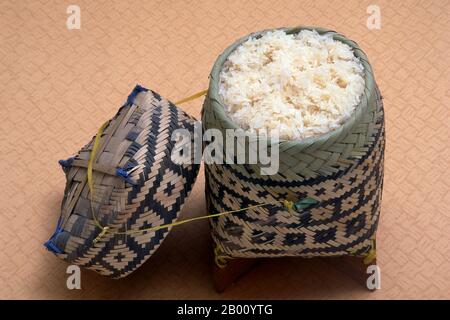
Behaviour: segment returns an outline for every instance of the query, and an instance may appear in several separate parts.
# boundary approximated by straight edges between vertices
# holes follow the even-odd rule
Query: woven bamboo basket
[[[76,264],[114,278],[121,278],[132,272],[154,253],[170,228],[140,232],[139,230],[170,224],[177,220],[180,211],[191,190],[198,172],[199,165],[191,164],[177,165],[170,159],[175,143],[171,139],[171,135],[174,130],[180,128],[186,129],[193,133],[195,120],[156,93],[136,85],[125,104],[97,135],[98,139],[97,151],[93,157],[96,137],[78,152],[76,156],[60,162],[66,175],[67,182],[61,208],[62,212],[55,232],[44,245],[59,257],[72,264]],[[88,182],[89,161],[92,161],[92,193]]]
[[[316,29],[320,34],[331,33],[334,39],[348,44],[364,65],[365,89],[363,98],[353,114],[342,126],[324,135],[295,141],[278,141],[280,162],[278,174],[261,176],[259,164],[205,164],[207,208],[211,214],[251,207],[260,204],[270,204],[211,219],[212,237],[216,246],[216,261],[223,261],[229,258],[247,258],[293,256],[309,257],[318,256],[343,256],[347,255],[366,256],[374,249],[374,240],[379,218],[383,179],[383,165],[385,141],[383,107],[381,97],[373,77],[372,69],[365,54],[356,43],[333,31],[321,28],[300,27],[296,28],[282,28],[289,34],[294,34],[303,29]],[[204,130],[213,128],[221,130],[225,137],[225,129],[238,129],[237,125],[227,116],[219,94],[219,74],[229,54],[251,36],[257,37],[268,30],[249,35],[236,41],[219,56],[212,69],[209,87],[202,111],[202,121]],[[290,209],[277,203],[284,200],[292,201],[295,205]],[[257,152],[250,149],[247,140],[246,152]]]

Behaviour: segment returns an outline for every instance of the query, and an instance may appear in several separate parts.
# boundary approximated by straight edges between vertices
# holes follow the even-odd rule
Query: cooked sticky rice
[[[299,140],[314,136],[318,136],[333,130],[343,124],[354,111],[362,98],[365,86],[363,65],[354,54],[350,46],[334,39],[331,34],[321,35],[315,31],[303,30],[297,34],[286,34],[282,29],[267,32],[258,38],[252,37],[243,43],[230,54],[220,73],[219,86],[219,93],[227,113],[232,120],[243,129],[253,132],[277,130],[280,139]]]

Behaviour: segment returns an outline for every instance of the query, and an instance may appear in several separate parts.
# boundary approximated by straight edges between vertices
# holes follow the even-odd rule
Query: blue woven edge
[[[147,88],[140,86],[142,85],[137,84],[133,90],[128,97],[127,100],[126,104],[133,104],[136,97],[140,92],[147,92],[148,90]]]
[[[45,242],[44,245],[48,250],[56,254],[62,254],[65,252],[59,248],[55,243],[54,241],[59,234],[63,232],[62,225],[62,221],[61,216],[58,220],[58,222],[55,231],[48,241]]]

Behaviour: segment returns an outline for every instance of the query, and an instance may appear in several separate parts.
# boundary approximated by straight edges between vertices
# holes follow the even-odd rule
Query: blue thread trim
[[[56,254],[62,254],[63,252],[54,244],[52,240],[49,240],[45,242],[44,245],[48,250]]]
[[[127,104],[133,104],[136,97],[140,92],[147,92],[148,90],[148,89],[143,87],[138,84],[137,84],[133,90],[128,97],[126,105]]]
[[[117,168],[116,171],[116,175],[123,178],[125,181],[133,185],[136,185],[136,182],[132,180],[129,176],[127,169],[121,168]],[[130,169],[129,167],[128,170]]]
[[[61,216],[58,220],[57,226],[55,231],[49,240],[44,243],[44,246],[50,251],[54,253],[60,254],[64,253],[54,242],[56,236],[62,232],[63,232],[62,225],[62,223]]]
[[[75,158],[76,157],[71,157],[65,160],[60,160],[58,161],[61,166],[61,167],[66,168],[71,166]]]

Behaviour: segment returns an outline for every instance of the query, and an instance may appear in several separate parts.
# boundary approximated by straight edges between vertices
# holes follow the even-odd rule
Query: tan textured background
[[[0,298],[279,298],[283,299],[296,298],[450,298],[450,227],[449,52],[449,1],[338,1],[221,1],[18,1],[0,0]],[[322,26],[337,30],[358,42],[368,55],[384,97],[387,125],[386,176],[379,235],[379,263],[382,273],[382,289],[372,294],[321,260],[283,259],[265,262],[223,294],[217,295],[212,288],[210,268],[211,260],[207,223],[200,222],[175,228],[157,253],[140,269],[124,280],[113,281],[89,272],[82,272],[82,290],[68,291],[65,286],[65,265],[41,246],[52,232],[58,216],[65,180],[57,161],[74,153],[92,137],[101,123],[113,115],[137,82],[175,100],[205,88],[209,71],[217,55],[236,38],[260,29],[301,24]],[[183,216],[204,214],[203,174],[183,212]],[[66,6],[74,3],[81,7],[82,30],[66,30]],[[380,5],[382,17],[382,30],[368,30],[366,7],[371,4]],[[201,100],[182,106],[188,112],[199,117]]]

